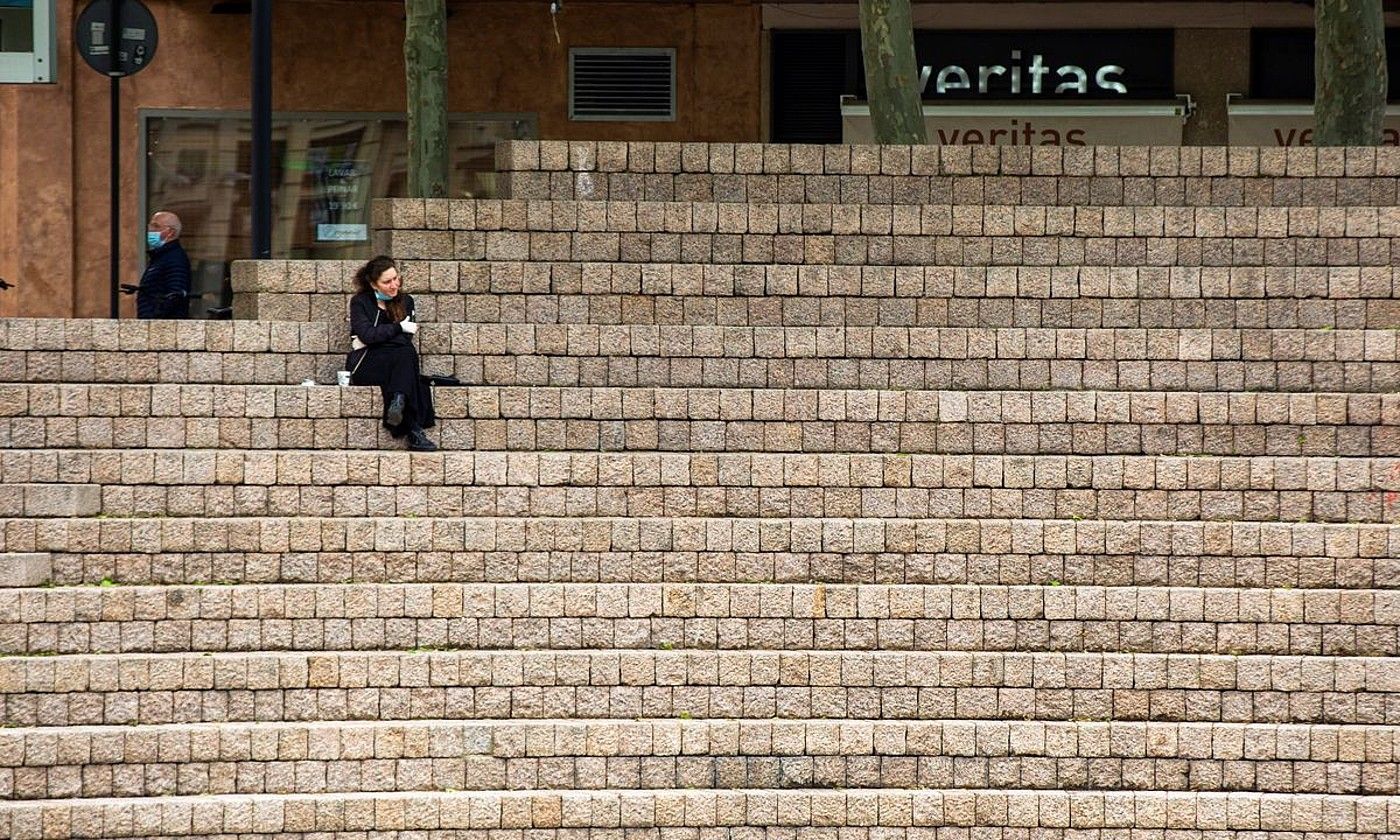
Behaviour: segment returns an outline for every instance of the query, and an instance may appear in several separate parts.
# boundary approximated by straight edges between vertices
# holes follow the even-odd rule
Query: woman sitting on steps
[[[431,390],[420,378],[418,354],[411,340],[419,326],[414,320],[413,297],[402,292],[402,282],[394,262],[389,256],[376,256],[358,270],[355,277],[357,292],[350,301],[350,325],[352,348],[346,363],[353,385],[380,385],[384,403],[383,423],[395,438],[408,437],[408,449],[416,451],[434,451],[438,448],[423,431],[436,423]]]

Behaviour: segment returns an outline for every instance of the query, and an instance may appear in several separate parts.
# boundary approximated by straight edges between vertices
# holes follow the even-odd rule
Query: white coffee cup
[[[351,371],[341,370],[336,373],[337,379],[338,386],[349,386],[351,383]]]

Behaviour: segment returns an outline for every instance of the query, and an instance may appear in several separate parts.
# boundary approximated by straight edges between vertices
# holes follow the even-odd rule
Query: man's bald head
[[[172,241],[179,238],[182,231],[182,223],[177,215],[168,211],[158,211],[152,215],[147,230],[163,232],[169,231],[168,235],[163,235],[164,241]]]

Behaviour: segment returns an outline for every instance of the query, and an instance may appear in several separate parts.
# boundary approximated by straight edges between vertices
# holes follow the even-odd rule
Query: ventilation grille
[[[671,49],[574,49],[570,51],[569,104],[571,120],[666,121],[675,119],[675,52]]]

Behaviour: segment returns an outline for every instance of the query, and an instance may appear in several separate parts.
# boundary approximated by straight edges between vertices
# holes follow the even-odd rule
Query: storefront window
[[[272,255],[279,259],[356,259],[370,257],[369,200],[407,193],[407,126],[403,117],[362,115],[276,115],[273,122],[272,177]],[[194,291],[204,293],[206,307],[229,301],[228,268],[232,260],[246,258],[251,251],[250,188],[251,155],[250,122],[246,114],[193,114],[186,112],[143,113],[145,144],[143,218],[159,209],[179,214],[184,228],[181,238],[194,268]],[[495,197],[494,145],[498,140],[535,138],[537,131],[533,116],[458,116],[450,118],[450,197]]]

